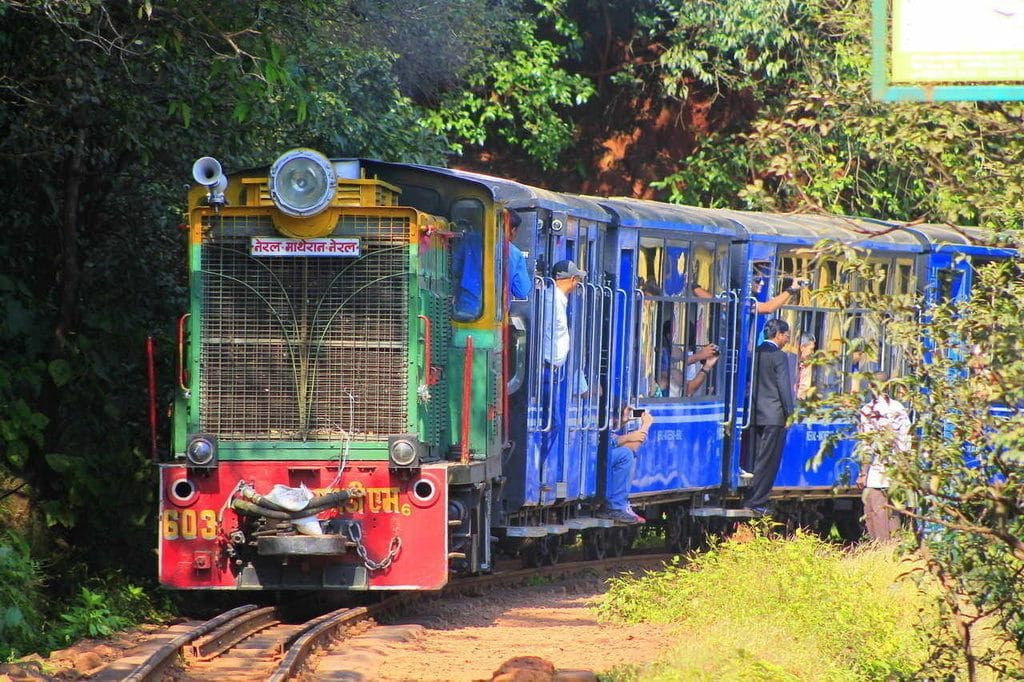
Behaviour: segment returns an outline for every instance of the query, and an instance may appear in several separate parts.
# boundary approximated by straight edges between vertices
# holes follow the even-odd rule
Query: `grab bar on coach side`
[[[553,365],[549,367],[547,381],[547,398],[546,405],[543,397],[545,392],[544,387],[540,386],[540,394],[538,402],[541,409],[541,415],[547,415],[546,421],[541,418],[544,424],[540,431],[546,433],[551,431],[553,427],[553,417],[555,397],[554,393],[556,373],[564,370],[564,366],[556,368]],[[554,296],[555,282],[553,278],[543,278],[544,292],[541,303],[542,311],[542,323],[538,328],[542,343],[545,336],[545,330],[551,329],[554,318]],[[542,346],[538,368],[541,378],[540,384],[544,381],[545,356],[553,358],[555,338],[552,330],[548,334],[549,338],[546,347],[543,343],[537,344]]]
[[[598,348],[607,348],[606,360],[604,364],[606,378],[611,375],[615,344],[614,326],[615,322],[615,293],[609,286],[605,286],[600,288],[602,293],[602,313],[607,312],[607,327],[601,330],[607,333],[608,344],[601,343]],[[596,417],[600,418],[600,408],[603,403],[605,411],[605,417],[602,424],[598,426],[598,431],[607,431],[610,425],[611,405],[611,390],[598,390],[598,413]],[[605,311],[605,302],[607,298],[609,308]],[[600,376],[598,371],[598,380]]]
[[[750,356],[750,361],[747,385],[748,389],[745,399],[745,409],[744,420],[740,425],[741,430],[748,429],[752,422],[753,396],[753,382],[755,374],[757,357],[756,354],[756,340],[757,330],[756,319],[757,317],[756,308],[758,301],[753,297],[748,298],[751,310],[750,317],[752,322],[748,338],[752,343],[753,350]]]
[[[611,378],[615,359],[619,360],[619,385],[623,389],[615,392],[617,402],[613,408],[609,395],[609,414],[614,413],[614,417],[617,421],[625,405],[629,395],[623,396],[623,391],[629,392],[628,359],[629,347],[626,337],[628,330],[628,317],[626,313],[628,306],[629,297],[625,289],[616,289],[613,301],[613,319],[620,321],[620,335],[613,335],[612,344],[613,350],[610,355],[609,370],[609,376]],[[620,293],[622,299],[621,308],[615,305]]]
[[[633,355],[630,370],[630,394],[627,404],[635,406],[639,399],[640,392],[639,388],[641,379],[640,374],[640,369],[642,350],[639,346],[637,334],[644,296],[642,289],[636,288],[633,292],[634,309],[631,316],[630,339],[629,349]]]
[[[585,409],[581,413],[583,431],[596,431],[598,427],[598,407],[601,392],[596,388],[599,380],[601,364],[601,346],[603,338],[603,328],[602,323],[604,311],[603,289],[597,285],[588,284],[590,305],[588,307],[589,314],[586,320],[588,326],[589,340],[587,347],[587,387],[586,396],[583,402]]]
[[[509,321],[510,331],[510,339],[513,373],[508,379],[507,394],[511,395],[520,389],[526,380],[527,362],[526,356],[527,338],[525,321],[518,315],[511,315]]]
[[[731,425],[736,417],[736,402],[735,397],[738,391],[738,374],[737,369],[739,354],[739,294],[733,290],[726,290],[719,295],[728,298],[729,309],[728,314],[730,335],[726,369],[729,376],[726,388],[727,392],[724,397],[727,403],[725,419],[718,424],[722,425]],[[732,371],[728,370],[731,361]]]

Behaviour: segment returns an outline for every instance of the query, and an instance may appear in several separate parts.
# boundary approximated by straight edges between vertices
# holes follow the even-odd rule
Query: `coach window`
[[[914,263],[912,259],[908,258],[898,258],[895,260],[894,273],[894,282],[893,293],[897,295],[910,295],[916,292],[916,284],[914,276]]]
[[[662,279],[663,262],[665,257],[663,240],[649,237],[641,237],[638,252],[637,275],[638,279],[637,286],[643,293],[643,297],[638,325],[639,381],[639,393],[646,396],[657,395],[659,391],[658,372],[660,351],[664,344],[662,331],[664,313],[662,305],[663,284]]]
[[[462,199],[454,202],[451,209],[451,218],[456,236],[453,246],[452,263],[452,278],[454,290],[453,318],[458,321],[471,321],[479,318],[483,310],[484,288],[483,255],[483,231],[484,209],[482,202],[475,199]]]

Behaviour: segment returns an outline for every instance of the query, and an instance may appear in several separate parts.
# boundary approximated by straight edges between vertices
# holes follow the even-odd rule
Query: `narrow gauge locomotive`
[[[867,249],[879,276],[849,284],[862,295],[915,292],[958,297],[969,294],[972,265],[1008,254],[969,244],[963,233],[936,226],[905,228],[852,218],[758,214],[562,194],[469,172],[359,159],[330,160],[315,151],[297,148],[264,168],[224,175],[214,158],[197,160],[189,200],[190,309],[179,320],[179,367],[170,452],[160,464],[159,574],[163,585],[181,589],[294,590],[438,589],[453,576],[490,571],[496,551],[522,555],[531,564],[556,562],[560,547],[580,537],[589,557],[622,552],[638,529],[600,518],[608,445],[627,406],[647,409],[656,419],[638,459],[629,498],[651,523],[663,527],[669,548],[682,549],[712,523],[743,515],[741,457],[749,421],[753,347],[766,316],[755,306],[800,280],[811,281],[780,314],[799,332],[815,334],[820,349],[840,351],[851,337],[869,341],[878,367],[899,370],[901,358],[859,310],[826,308],[816,291],[837,278],[836,262],[811,265],[810,248],[825,238]],[[803,522],[829,520],[855,531],[860,511],[849,441],[813,469],[804,466],[827,434],[851,425],[809,421],[791,427],[773,496],[776,512]],[[552,319],[551,265],[568,258],[587,274],[571,298],[567,392],[547,391],[543,384],[544,329]],[[713,342],[721,358],[699,390],[689,396],[672,378],[669,358]],[[508,289],[509,234],[525,255],[535,286],[525,300],[514,299]],[[828,374],[815,377],[821,391],[852,391],[857,369],[845,358]]]

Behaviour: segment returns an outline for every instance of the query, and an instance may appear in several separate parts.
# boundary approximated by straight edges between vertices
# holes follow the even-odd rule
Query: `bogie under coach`
[[[457,575],[489,572],[499,551],[536,564],[556,562],[561,547],[579,538],[591,558],[621,552],[634,540],[638,528],[601,517],[608,449],[629,408],[649,410],[655,420],[632,477],[630,500],[676,551],[692,543],[711,525],[750,514],[740,504],[754,346],[766,316],[757,306],[797,282],[809,282],[781,312],[795,332],[816,335],[819,350],[837,351],[865,339],[875,365],[898,374],[902,360],[880,330],[868,328],[856,309],[833,309],[816,292],[834,282],[837,268],[806,256],[822,238],[864,247],[878,265],[878,278],[848,284],[860,295],[934,292],[928,281],[955,282],[957,297],[969,291],[971,261],[1006,255],[967,244],[961,232],[927,227],[908,229],[845,218],[777,216],[562,194],[469,172],[357,159],[331,160],[312,150],[297,148],[265,168],[226,174],[210,156],[195,162],[188,217],[189,311],[179,319],[179,364],[170,453],[160,464],[159,574],[162,584],[177,589],[270,590],[433,590]],[[805,524],[838,522],[855,534],[860,509],[850,442],[840,444],[814,469],[805,466],[823,440],[851,424],[802,422],[791,428],[773,500],[778,513]],[[544,385],[545,331],[553,320],[552,265],[567,258],[586,273],[569,298],[570,350],[561,391]],[[713,343],[721,355],[702,385],[691,393],[676,378],[687,354]],[[534,288],[520,300],[509,289],[510,237],[525,256]],[[856,366],[842,359],[828,376],[814,376],[821,391],[855,391]]]

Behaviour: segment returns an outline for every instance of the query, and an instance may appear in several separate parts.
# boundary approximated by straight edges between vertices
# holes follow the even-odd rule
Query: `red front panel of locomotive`
[[[368,462],[348,465],[337,483],[337,467],[320,462],[245,462],[221,461],[216,468],[205,470],[170,464],[161,467],[159,554],[160,583],[168,587],[182,589],[440,589],[448,580],[447,471],[443,464],[410,470],[391,470],[386,463]],[[283,547],[315,545],[321,548],[312,554],[280,554],[280,548],[267,557],[264,537],[287,527],[289,523],[265,522],[261,527],[252,516],[242,516],[230,506],[241,482],[264,496],[277,484],[295,488],[304,486],[318,496],[349,488],[363,493],[316,515],[326,529],[326,536],[310,539],[284,530]]]

